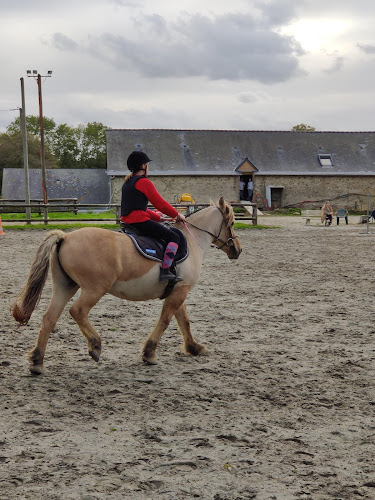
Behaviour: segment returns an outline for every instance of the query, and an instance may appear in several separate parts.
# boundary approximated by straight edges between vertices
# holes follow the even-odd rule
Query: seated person
[[[329,201],[326,201],[322,208],[321,222],[323,223],[326,220],[328,220],[328,225],[331,225],[333,216],[333,211],[332,206],[331,206]]]

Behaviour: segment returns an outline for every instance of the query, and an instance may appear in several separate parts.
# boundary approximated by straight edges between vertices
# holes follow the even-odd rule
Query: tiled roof
[[[107,175],[123,175],[127,173],[126,158],[135,149],[144,150],[152,160],[149,171],[153,175],[237,175],[236,169],[246,157],[258,170],[257,175],[275,174],[284,175],[375,175],[375,132],[308,132],[274,131],[190,130],[142,129],[113,129],[107,131]],[[331,155],[333,166],[323,168],[319,161],[319,154]]]

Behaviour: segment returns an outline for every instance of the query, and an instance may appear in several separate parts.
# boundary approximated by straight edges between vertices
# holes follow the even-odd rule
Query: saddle
[[[121,232],[127,234],[133,242],[136,248],[142,256],[162,263],[167,243],[165,240],[152,238],[152,237],[143,235],[134,227],[129,224],[121,222],[120,224]],[[177,253],[170,269],[170,270],[175,276],[177,273],[176,268],[176,264],[182,263],[188,257],[189,253],[186,238],[182,232],[176,228],[172,229],[180,235],[180,241]],[[176,282],[170,279],[160,299],[166,298],[172,291],[176,283]]]
[[[167,242],[161,239],[155,239],[140,233],[136,228],[128,224],[121,222],[121,231],[128,235],[133,242],[137,250],[145,257],[155,261],[162,262],[167,243]],[[181,231],[173,227],[173,231],[178,233],[180,237],[180,243],[174,260],[174,264],[181,264],[189,255],[187,243],[185,235]]]

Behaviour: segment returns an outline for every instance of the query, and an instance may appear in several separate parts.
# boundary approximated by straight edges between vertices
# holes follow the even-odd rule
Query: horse
[[[19,327],[27,324],[39,301],[50,267],[52,279],[52,295],[47,309],[43,316],[35,347],[29,353],[29,371],[36,376],[44,372],[43,362],[49,337],[67,303],[81,289],[80,295],[68,310],[87,341],[90,356],[98,362],[101,352],[101,338],[90,322],[88,316],[90,311],[106,293],[131,301],[141,301],[162,298],[167,283],[159,281],[160,264],[141,255],[135,247],[129,236],[122,232],[92,227],[85,227],[68,233],[58,230],[50,231],[41,243],[32,262],[26,283],[12,307],[12,314]],[[229,259],[237,259],[242,251],[239,239],[234,233],[234,216],[232,207],[221,197],[218,204],[213,204],[188,216],[185,223],[177,222],[176,226],[186,235],[189,252],[188,257],[177,266],[178,275],[182,278],[164,300],[160,316],[143,347],[142,358],[146,364],[157,364],[156,349],[164,332],[174,315],[183,338],[185,353],[196,356],[209,354],[206,347],[195,340],[191,332],[185,301],[188,294],[198,281],[204,257],[211,244],[225,252]]]

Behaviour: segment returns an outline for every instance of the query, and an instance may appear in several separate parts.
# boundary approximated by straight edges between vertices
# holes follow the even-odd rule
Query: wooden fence
[[[111,222],[120,223],[121,207],[120,203],[98,204],[84,204],[78,203],[76,198],[67,198],[63,199],[50,199],[46,205],[42,200],[31,200],[30,204],[26,204],[25,201],[0,199],[0,213],[26,212],[26,208],[34,209],[39,215],[44,214],[42,219],[21,218],[11,219],[11,222],[22,222],[26,224],[37,223],[43,222],[44,224],[60,222]],[[56,211],[56,209],[73,212],[77,215],[79,211],[96,211],[115,210],[116,219],[92,217],[94,218],[58,218],[48,219],[48,211]],[[243,213],[235,213],[235,217],[237,222],[241,220],[251,220],[253,225],[257,224],[257,203],[248,203],[244,204],[234,202],[230,205],[235,208],[245,208]],[[209,206],[209,204],[179,204],[171,203],[172,206],[182,212],[192,212]],[[252,207],[252,212],[251,214],[248,207]]]

